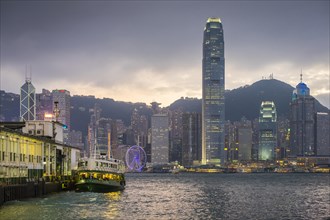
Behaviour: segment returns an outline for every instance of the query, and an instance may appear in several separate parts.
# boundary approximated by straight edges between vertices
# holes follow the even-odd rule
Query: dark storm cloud
[[[25,64],[33,65],[33,81],[39,90],[43,87],[51,89],[65,85],[74,94],[87,94],[93,92],[98,96],[112,96],[116,99],[130,100],[130,88],[135,87],[135,93],[140,94],[135,101],[144,101],[159,98],[161,102],[168,103],[179,97],[198,93],[201,88],[201,67],[203,30],[207,17],[220,16],[223,23],[225,35],[226,77],[226,88],[231,89],[245,84],[249,84],[272,72],[281,80],[294,84],[299,81],[300,68],[303,68],[309,74],[319,74],[320,78],[329,77],[329,1],[236,1],[232,2],[194,1],[163,1],[159,2],[143,1],[57,1],[5,2],[1,1],[1,78],[9,83],[1,83],[1,89],[17,92],[24,79]],[[322,87],[329,87],[329,83],[323,82]],[[288,75],[293,78],[288,81]],[[311,88],[313,92],[318,88]],[[17,81],[21,76],[21,82]],[[157,93],[156,97],[151,96]]]

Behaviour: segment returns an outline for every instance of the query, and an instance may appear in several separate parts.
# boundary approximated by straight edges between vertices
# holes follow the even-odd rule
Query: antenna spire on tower
[[[300,80],[302,84],[302,78],[303,76],[302,71],[302,67],[301,69]]]
[[[30,81],[32,81],[32,65],[30,63]]]

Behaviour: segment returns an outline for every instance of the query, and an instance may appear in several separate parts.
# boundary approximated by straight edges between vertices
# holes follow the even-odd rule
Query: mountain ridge
[[[262,101],[274,101],[277,110],[278,116],[288,117],[290,110],[290,104],[292,92],[295,89],[291,85],[275,79],[259,80],[251,85],[244,86],[231,90],[225,91],[225,104],[226,120],[234,121],[238,121],[243,117],[252,120],[258,118],[260,105]],[[81,130],[85,136],[87,133],[87,128],[91,114],[90,110],[94,107],[95,103],[98,103],[102,109],[101,116],[114,119],[122,119],[126,126],[130,125],[131,114],[135,107],[139,110],[140,114],[144,114],[150,117],[152,113],[146,104],[141,102],[135,103],[130,102],[116,101],[110,98],[106,98],[100,99],[93,96],[76,96],[71,96],[71,128],[75,130]],[[0,105],[0,121],[11,121],[19,119],[19,95],[12,93],[7,93],[0,89],[0,96],[1,100]],[[194,112],[201,113],[202,100],[195,98],[182,98],[175,101],[167,107],[171,110],[180,108],[185,112]],[[322,105],[316,99],[316,109],[320,112],[329,112],[329,109]]]

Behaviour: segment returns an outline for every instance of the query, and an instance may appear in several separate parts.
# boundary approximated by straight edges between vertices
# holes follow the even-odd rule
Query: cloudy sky
[[[94,95],[99,98],[108,97],[116,100],[149,103],[156,100],[166,106],[182,96],[201,98],[201,71],[203,30],[208,17],[220,17],[224,26],[226,70],[226,89],[232,89],[253,83],[273,73],[275,78],[294,86],[299,83],[301,70],[303,74],[303,81],[310,87],[312,95],[329,108],[329,19],[329,1],[295,1],[111,1],[1,1],[1,90],[18,93],[20,86],[25,82],[26,65],[32,66],[32,81],[38,92],[43,88],[50,89],[67,89],[74,95]]]

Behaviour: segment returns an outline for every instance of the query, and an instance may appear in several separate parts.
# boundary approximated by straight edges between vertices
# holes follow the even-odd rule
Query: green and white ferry
[[[125,170],[125,165],[121,160],[110,158],[106,158],[106,156],[100,156],[102,155],[91,158],[81,158],[78,163],[78,165],[75,188],[75,192],[107,192],[120,191],[125,189],[125,178],[124,174]]]

